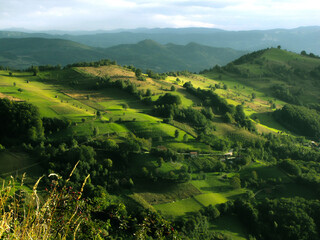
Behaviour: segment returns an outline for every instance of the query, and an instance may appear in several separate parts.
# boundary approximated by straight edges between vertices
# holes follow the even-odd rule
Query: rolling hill
[[[84,61],[88,62],[103,59],[117,60],[120,64],[133,65],[144,70],[149,69],[159,72],[185,70],[194,71],[198,71],[218,64],[223,65],[230,61],[235,59],[244,54],[246,52],[223,48],[215,48],[192,43],[185,46],[170,44],[162,45],[150,40],[146,40],[138,43],[139,44],[121,45],[105,49],[91,47],[67,40],[57,39],[31,38],[23,38],[19,39],[11,38],[0,39],[0,65],[21,69],[26,68],[32,65],[55,65],[59,64],[64,65]]]
[[[128,65],[133,65],[144,70],[149,69],[159,72],[163,72],[181,70],[188,70],[193,72],[197,72],[203,69],[203,67],[210,67],[216,64],[223,65],[230,61],[244,54],[244,51],[238,51],[228,48],[215,48],[201,45],[194,43],[190,43],[184,46],[182,45],[169,44],[163,45],[151,40],[145,40],[135,44],[120,45],[106,49],[105,52],[108,57],[117,61],[118,63]]]
[[[214,68],[208,71],[204,71],[205,75],[219,78],[224,80],[240,82],[252,87],[257,90],[264,93],[264,94],[278,98],[286,102],[296,104],[319,103],[320,101],[319,95],[320,87],[319,83],[320,75],[320,58],[311,54],[311,55],[304,53],[298,54],[277,48],[270,48],[261,50],[245,55],[221,68]]]
[[[74,42],[66,40],[58,39],[27,38],[20,39],[0,39],[0,65],[15,68],[23,69],[33,65],[55,65],[59,64],[64,65],[71,63],[83,61],[93,61],[105,58],[105,55],[95,48],[90,47]]]

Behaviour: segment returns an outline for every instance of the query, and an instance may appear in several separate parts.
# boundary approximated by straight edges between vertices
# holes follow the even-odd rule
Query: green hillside
[[[185,46],[172,44],[162,45],[150,40],[146,40],[136,44],[126,45],[120,45],[109,48],[99,48],[91,47],[67,40],[38,38],[5,38],[0,40],[0,66],[10,67],[16,69],[25,69],[33,65],[65,65],[80,62],[85,62],[96,61],[102,59],[108,59],[115,60],[124,65],[133,65],[144,70],[150,69],[157,72],[175,71],[180,70],[199,71],[207,67],[217,64],[223,65],[237,58],[245,53],[244,51],[238,51],[226,48],[215,48],[191,43]]]
[[[74,42],[66,40],[54,39],[30,38],[23,39],[0,39],[0,65],[13,68],[24,69],[33,65],[48,65],[46,64],[55,65],[65,65],[71,63],[83,61],[93,61],[105,58],[104,54],[100,53],[98,49],[90,47]]]
[[[124,65],[133,65],[144,70],[149,69],[159,72],[163,72],[183,70],[188,70],[192,72],[197,72],[214,64],[223,65],[239,57],[245,53],[244,51],[238,51],[228,48],[215,48],[194,43],[190,43],[184,46],[183,45],[169,44],[163,45],[151,40],[146,40],[135,44],[120,45],[106,49],[107,56]]]
[[[311,125],[310,132],[317,126],[313,120],[318,113],[305,107],[290,107],[287,112],[279,112],[288,102],[280,95],[272,95],[273,84],[282,84],[286,87],[302,85],[300,64],[304,63],[305,81],[314,81],[319,60],[311,56],[302,56],[278,49],[269,49],[246,55],[223,67],[215,67],[198,75],[186,71],[158,74],[151,72],[145,75],[132,66],[120,66],[111,60],[77,64],[63,68],[48,69],[39,67],[39,73],[0,70],[0,163],[5,166],[0,173],[1,180],[9,181],[14,172],[16,178],[25,180],[22,175],[25,170],[30,174],[29,180],[17,185],[14,196],[22,190],[29,202],[63,198],[55,215],[50,215],[56,227],[75,222],[65,234],[87,239],[93,236],[109,238],[121,237],[147,239],[250,239],[262,236],[273,240],[275,235],[282,239],[317,239],[319,208],[319,183],[320,155],[317,141],[311,141],[301,136],[303,129],[296,132],[288,117],[288,125],[281,125],[281,114],[290,115],[293,119],[305,112],[306,118],[301,117],[299,127],[306,123]],[[41,199],[28,197],[38,194],[30,183],[39,177],[58,172],[58,181],[44,180],[37,186]],[[139,45],[167,51],[173,45],[159,45],[146,40]],[[301,94],[298,100],[310,103],[306,95]],[[198,45],[190,44],[184,48],[199,49]],[[280,122],[276,121],[273,112],[277,109]],[[42,209],[53,209],[56,205],[52,203]],[[54,199],[50,193],[60,190]],[[292,80],[287,82],[284,76],[290,76]],[[302,225],[304,231],[295,231]]]
[[[248,54],[232,62],[221,68],[214,68],[208,71],[203,71],[206,75],[221,79],[224,81],[237,81],[247,85],[265,94],[266,96],[275,97],[284,101],[295,104],[319,103],[319,94],[320,87],[319,83],[320,71],[320,59],[314,55],[298,54],[279,49],[280,48],[271,48]]]

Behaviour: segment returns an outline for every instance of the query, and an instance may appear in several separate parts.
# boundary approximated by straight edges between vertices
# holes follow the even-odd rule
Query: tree
[[[105,167],[109,169],[110,168],[112,168],[113,164],[112,160],[108,158],[109,159],[104,159],[104,161],[103,162]]]
[[[295,162],[290,159],[286,159],[279,163],[279,165],[280,167],[290,174],[298,176],[301,175],[301,169]]]
[[[183,141],[186,142],[188,142],[188,135],[186,133],[183,137]]]
[[[176,88],[173,84],[171,87],[171,91],[176,91]]]
[[[164,161],[162,157],[159,157],[157,160],[158,166],[161,167]]]
[[[130,107],[127,105],[129,104],[125,103],[123,104],[122,105],[125,110],[126,110]]]
[[[233,117],[232,116],[228,111],[224,116],[224,121],[227,123],[233,123],[234,121]]]
[[[235,189],[237,189],[241,188],[241,181],[239,177],[238,176],[234,176],[230,181],[231,186]]]
[[[135,73],[136,77],[140,77],[142,74],[141,68],[140,70],[139,68],[135,70]]]
[[[7,99],[0,99],[0,117],[1,115],[0,124],[0,137],[14,138],[18,141],[19,140],[34,140],[43,138],[44,130],[39,111],[36,107],[30,104],[24,102],[22,103],[11,101]]]
[[[159,97],[157,101],[156,100],[156,105],[167,105],[174,104],[178,105],[182,103],[180,96],[176,95],[172,95],[172,94],[167,93],[164,95]]]
[[[37,76],[39,72],[39,67],[37,66],[32,66],[32,69],[31,67],[33,74],[33,76]]]
[[[149,172],[147,168],[145,167],[143,167],[142,170],[143,175],[146,177],[148,176]]]
[[[94,127],[93,131],[93,135],[96,136],[99,134],[99,128],[98,127]]]
[[[174,134],[175,138],[178,138],[179,136],[179,131],[176,129]]]
[[[133,180],[131,179],[133,178],[130,178],[127,184],[128,184],[128,188],[130,189],[133,188],[134,184]]]
[[[224,84],[223,87],[224,90],[227,90],[228,88],[226,84]]]
[[[152,94],[151,90],[149,89],[147,89],[146,92],[146,96],[151,96]]]

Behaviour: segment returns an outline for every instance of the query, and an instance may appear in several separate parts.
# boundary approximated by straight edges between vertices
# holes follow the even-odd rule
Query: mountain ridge
[[[238,50],[253,51],[269,47],[275,47],[279,45],[286,49],[299,53],[303,50],[317,54],[320,54],[320,26],[307,26],[290,29],[251,30],[234,31],[230,31],[218,29],[206,28],[177,28],[133,29],[115,30],[108,32],[92,32],[82,35],[75,35],[71,32],[61,32],[63,35],[43,33],[27,33],[4,31],[0,31],[0,38],[11,36],[16,38],[29,37],[60,38],[70,40],[94,47],[109,47],[121,44],[134,44],[146,39],[151,39],[159,43],[164,44],[171,42],[175,44],[185,45],[191,42],[195,42],[199,44],[215,47],[229,47]]]
[[[123,44],[108,48],[103,48],[91,47],[80,43],[62,39],[30,38],[2,38],[0,41],[0,65],[15,68],[25,69],[33,65],[54,65],[58,64],[65,65],[84,61],[88,62],[103,59],[115,60],[124,65],[133,65],[144,70],[150,69],[159,72],[187,70],[192,71],[199,71],[217,64],[223,65],[247,52],[226,49],[214,48],[197,44],[189,44],[185,46],[173,44],[165,45],[156,42],[152,40],[144,40],[135,44]]]

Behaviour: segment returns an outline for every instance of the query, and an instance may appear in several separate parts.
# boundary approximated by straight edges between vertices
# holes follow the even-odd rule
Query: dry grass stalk
[[[40,177],[33,187],[31,194],[23,190],[23,183],[25,176],[24,174],[22,178],[21,183],[17,188],[14,177],[7,184],[4,180],[0,192],[0,239],[19,239],[23,240],[50,239],[64,239],[72,237],[76,240],[76,235],[80,227],[84,217],[79,212],[79,208],[83,203],[80,199],[82,195],[83,189],[90,175],[86,177],[82,185],[81,191],[77,193],[77,196],[71,194],[68,190],[66,184],[70,179],[75,169],[74,167],[69,177],[63,186],[59,188],[59,180],[62,178],[56,174],[50,174],[50,177],[54,176],[58,179],[52,181],[52,187],[43,201],[37,192],[39,183],[43,177]],[[77,163],[75,167],[79,164]]]

